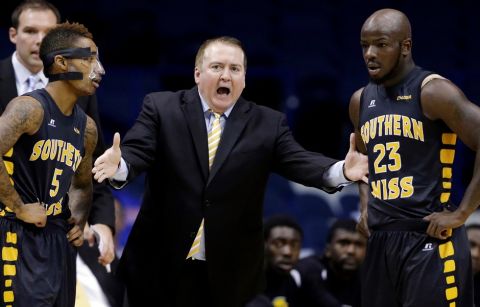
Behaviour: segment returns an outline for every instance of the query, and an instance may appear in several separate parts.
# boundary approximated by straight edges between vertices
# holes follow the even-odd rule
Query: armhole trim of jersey
[[[446,78],[438,74],[431,74],[426,77],[425,78],[422,82],[421,87],[422,88],[429,82],[432,80],[437,79],[442,79],[447,80]]]

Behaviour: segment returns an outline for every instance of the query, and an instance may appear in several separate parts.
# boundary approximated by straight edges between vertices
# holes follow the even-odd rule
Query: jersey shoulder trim
[[[446,78],[438,74],[431,74],[426,77],[425,78],[422,82],[421,87],[422,88],[429,82],[435,79],[440,79],[447,80]]]

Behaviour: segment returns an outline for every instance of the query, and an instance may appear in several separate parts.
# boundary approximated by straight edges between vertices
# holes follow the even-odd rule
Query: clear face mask
[[[99,59],[99,53],[98,49],[95,57],[91,66],[91,70],[88,76],[90,80],[98,80],[102,78],[100,77],[106,74],[105,70]]]
[[[69,48],[55,51],[48,54],[42,57],[45,67],[49,67],[53,64],[55,56],[60,55],[67,59],[82,59],[82,65],[86,66],[90,65],[90,71],[87,77],[91,80],[99,81],[105,73],[105,71],[99,59],[98,53],[92,53],[89,47],[85,48]],[[68,72],[52,74],[48,73],[45,69],[45,75],[49,78],[49,82],[52,82],[60,80],[82,80],[85,74],[75,70],[74,66],[68,66]]]

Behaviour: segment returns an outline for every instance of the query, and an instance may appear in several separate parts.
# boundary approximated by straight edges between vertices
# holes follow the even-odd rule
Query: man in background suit
[[[236,307],[243,306],[261,291],[264,248],[262,228],[263,202],[267,180],[272,171],[296,182],[334,192],[341,183],[366,179],[367,168],[366,157],[355,151],[353,137],[345,162],[328,158],[320,154],[306,151],[293,138],[283,114],[243,99],[241,94],[245,86],[246,58],[241,42],[231,37],[220,37],[204,41],[196,56],[194,75],[196,86],[187,91],[152,93],[146,96],[142,110],[135,124],[126,135],[120,151],[120,136],[116,133],[113,146],[98,158],[93,169],[95,179],[101,182],[108,178],[125,182],[131,180],[143,171],[147,172],[144,199],[120,261],[119,271],[125,282],[130,306],[144,306],[150,301],[159,306],[183,306]],[[159,252],[153,253],[153,244]]]
[[[32,90],[45,87],[49,81],[43,73],[43,64],[39,56],[40,43],[48,30],[56,25],[61,19],[58,9],[50,3],[42,0],[27,0],[18,5],[12,13],[12,26],[9,30],[10,41],[17,46],[13,55],[0,61],[0,115],[4,111],[8,103],[14,98]],[[94,183],[94,190],[93,203],[88,222],[98,234],[103,242],[101,253],[99,260],[103,265],[110,263],[114,257],[113,231],[114,227],[114,207],[112,194],[107,186],[103,184]],[[94,158],[104,151],[105,147],[100,125],[96,95],[79,97],[78,105],[96,122],[98,134],[98,142],[93,156]],[[85,233],[87,241],[93,242],[94,238],[93,230]]]

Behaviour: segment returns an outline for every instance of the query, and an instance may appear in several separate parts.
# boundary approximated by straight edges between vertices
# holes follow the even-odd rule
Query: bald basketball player
[[[473,306],[471,266],[468,240],[463,225],[466,219],[477,207],[480,202],[480,157],[478,153],[480,144],[480,108],[470,102],[459,88],[445,78],[415,65],[412,56],[412,39],[410,22],[403,12],[391,9],[382,9],[372,14],[364,23],[361,30],[361,48],[371,82],[354,93],[350,102],[350,116],[355,129],[358,148],[369,156],[369,184],[361,184],[361,218],[358,229],[370,236],[367,249],[362,296],[362,306],[374,307],[395,306]],[[460,203],[456,205],[450,200],[452,171],[457,137],[473,150],[477,151],[473,177]]]

